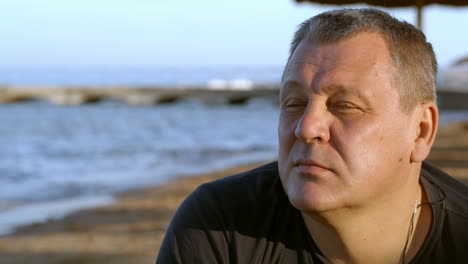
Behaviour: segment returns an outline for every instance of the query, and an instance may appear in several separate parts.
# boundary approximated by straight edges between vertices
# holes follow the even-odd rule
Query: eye
[[[329,104],[329,107],[331,110],[332,111],[340,113],[357,113],[362,111],[362,109],[354,103],[346,101],[338,101],[336,102],[331,102],[333,103]]]
[[[355,105],[349,102],[345,101],[339,101],[337,102],[333,103],[334,107],[339,108],[355,108]]]
[[[307,102],[303,100],[301,100],[294,98],[292,98],[287,100],[282,104],[282,108],[286,111],[288,112],[292,112],[303,111],[307,106]]]

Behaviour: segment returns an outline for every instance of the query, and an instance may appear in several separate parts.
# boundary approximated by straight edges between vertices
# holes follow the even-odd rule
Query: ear
[[[438,125],[438,121],[439,115],[437,106],[435,102],[424,102],[419,105],[418,109],[415,109],[415,117],[418,124],[417,131],[414,143],[414,147],[411,156],[411,162],[422,162],[428,156],[436,135]]]

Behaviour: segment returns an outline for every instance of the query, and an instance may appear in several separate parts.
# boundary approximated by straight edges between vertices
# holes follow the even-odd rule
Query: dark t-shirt
[[[300,211],[291,205],[282,187],[278,174],[277,161],[244,173],[224,178],[201,186],[190,195],[179,208],[167,231],[156,264],[174,263],[321,263],[320,254],[303,221]],[[427,163],[423,163],[421,174],[421,181],[426,191],[432,209],[433,219],[429,233],[421,249],[410,263],[468,263],[468,187]]]

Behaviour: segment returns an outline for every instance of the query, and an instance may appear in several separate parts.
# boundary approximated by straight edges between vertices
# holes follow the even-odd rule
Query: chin
[[[290,203],[297,209],[302,212],[307,213],[323,213],[331,211],[338,209],[338,207],[335,203],[329,202],[314,202],[302,200],[295,200],[289,199]]]
[[[303,212],[317,213],[329,211],[339,208],[340,204],[337,200],[335,195],[323,193],[323,187],[322,190],[317,190],[317,188],[310,188],[310,186],[303,186],[299,192],[296,188],[295,192],[291,187],[287,192],[287,195],[289,200],[293,207]],[[321,187],[319,186],[313,186],[316,187]]]

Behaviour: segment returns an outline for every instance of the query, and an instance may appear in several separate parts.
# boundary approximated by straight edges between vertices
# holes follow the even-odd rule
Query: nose
[[[309,103],[307,108],[299,120],[296,127],[295,132],[295,136],[299,139],[307,143],[327,143],[330,139],[330,119],[326,110],[322,109],[320,105],[314,105]]]

